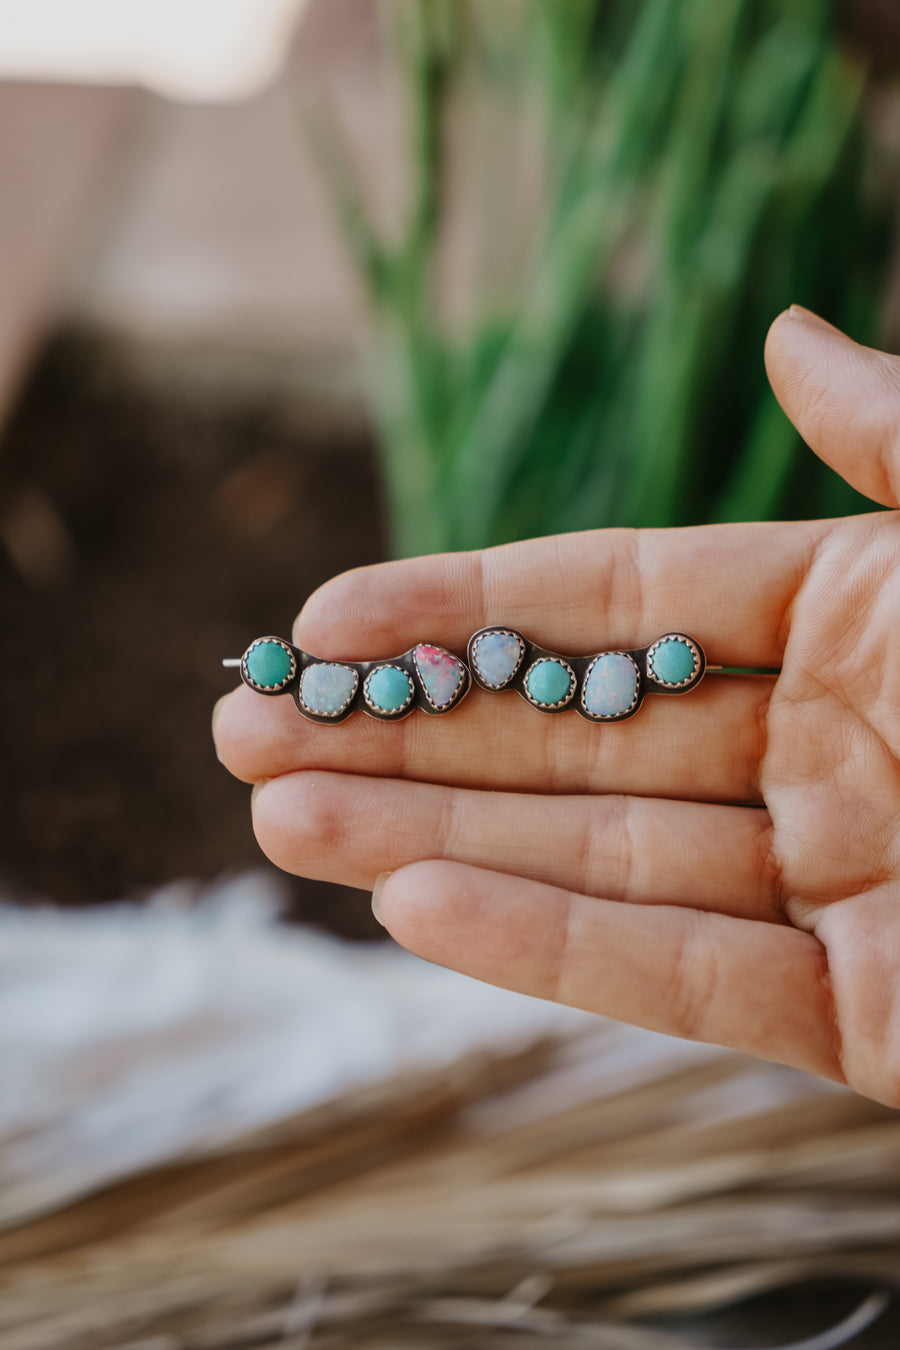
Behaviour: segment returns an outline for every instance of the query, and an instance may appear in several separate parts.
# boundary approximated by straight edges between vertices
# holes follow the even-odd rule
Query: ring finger
[[[769,857],[770,820],[767,812],[752,808],[701,804],[626,796],[531,796],[518,793],[486,792],[336,773],[293,773],[270,781],[254,794],[254,828],[266,855],[287,872],[369,889],[378,874],[422,860],[441,858],[510,873],[595,897],[641,903],[686,905],[752,919],[781,920]]]

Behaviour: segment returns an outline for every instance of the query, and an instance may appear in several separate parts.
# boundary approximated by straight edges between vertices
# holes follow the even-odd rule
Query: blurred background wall
[[[76,46],[68,79],[34,79],[38,56],[14,50],[15,16],[0,25],[0,65],[29,57],[28,76],[0,84],[0,157],[6,189],[0,198],[0,413],[0,572],[7,662],[2,694],[2,867],[7,894],[80,903],[132,895],[176,877],[209,877],[262,861],[249,829],[246,792],[218,767],[208,733],[211,705],[231,684],[219,661],[261,631],[286,631],[307,592],[338,570],[385,555],[378,485],[356,354],[365,310],[299,130],[299,105],[326,81],[364,155],[390,168],[379,80],[379,25],[372,5],[339,4],[237,7],[244,24],[213,62],[184,14],[147,7],[156,41],[115,47],[97,24],[93,57]],[[341,927],[342,895],[297,886],[296,909]],[[197,0],[207,36],[226,15]],[[370,930],[355,904],[344,912],[344,927]],[[96,63],[79,83],[77,59]],[[199,58],[192,65],[183,52],[188,38]],[[246,54],[247,15],[256,50]],[[131,84],[119,76],[130,59]]]
[[[8,894],[82,903],[133,895],[177,877],[208,877],[258,862],[243,791],[215,765],[207,734],[210,705],[229,685],[218,664],[261,632],[285,632],[306,594],[335,571],[396,553],[473,546],[567,528],[837,513],[865,507],[806,455],[767,391],[760,354],[768,322],[792,301],[814,307],[860,340],[896,346],[900,327],[897,237],[900,32],[893,4],[770,0],[569,0],[394,0],[282,0],[230,7],[189,0],[121,29],[123,7],[84,4],[70,33],[49,0],[28,7],[0,3],[0,575],[4,628],[0,871]],[[362,936],[372,931],[354,894],[298,881],[291,894],[293,913]]]

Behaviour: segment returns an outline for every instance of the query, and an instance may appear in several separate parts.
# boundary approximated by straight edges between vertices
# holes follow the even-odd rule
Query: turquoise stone
[[[499,688],[508,683],[515,674],[524,653],[520,641],[512,634],[498,631],[488,633],[477,639],[472,648],[472,661],[480,678],[490,687]]]
[[[525,679],[527,691],[534,702],[547,706],[552,706],[562,702],[568,697],[572,683],[572,677],[569,669],[558,660],[550,659],[540,659],[530,668]]]
[[[290,652],[278,642],[264,640],[252,645],[245,657],[245,666],[247,674],[253,682],[264,688],[275,688],[289,679],[294,668],[293,659]]]
[[[440,648],[427,644],[420,644],[415,648],[414,657],[416,666],[428,699],[435,708],[442,709],[448,708],[454,701],[463,682],[463,667],[461,662],[450,653]]]
[[[687,680],[693,675],[695,668],[695,657],[690,647],[683,639],[673,638],[664,641],[654,650],[650,659],[650,672],[655,680],[667,684],[679,684]]]
[[[387,713],[401,711],[409,702],[413,693],[412,679],[402,670],[392,665],[376,668],[368,677],[366,683],[366,693],[369,701],[376,710]]]
[[[308,666],[303,673],[300,684],[300,699],[308,710],[319,715],[333,717],[344,711],[355,695],[358,683],[358,674],[353,668],[333,663],[323,663]]]
[[[596,717],[615,717],[628,712],[634,705],[638,689],[638,671],[634,661],[623,653],[605,653],[597,657],[590,667],[584,686],[582,697],[583,705],[587,712]]]

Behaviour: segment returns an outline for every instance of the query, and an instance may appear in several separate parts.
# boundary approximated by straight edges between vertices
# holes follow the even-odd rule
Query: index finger
[[[462,650],[473,631],[489,625],[506,625],[521,630],[543,646],[574,655],[618,647],[630,648],[647,644],[666,631],[686,632],[703,644],[711,661],[728,666],[780,666],[784,643],[785,616],[820,541],[836,522],[753,523],[658,530],[602,530],[536,539],[470,553],[434,555],[358,569],[332,579],[310,597],[294,625],[294,641],[305,650],[333,659],[379,659],[392,656],[425,639]]]

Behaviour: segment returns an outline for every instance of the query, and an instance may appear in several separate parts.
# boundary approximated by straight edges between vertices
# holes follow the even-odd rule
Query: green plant
[[[883,248],[876,216],[863,194],[860,107],[866,73],[838,44],[827,0],[519,0],[395,0],[389,14],[407,97],[411,184],[404,228],[395,242],[380,236],[368,220],[351,162],[330,121],[311,127],[326,180],[372,303],[372,400],[396,553],[477,546],[541,533],[607,524],[672,525],[694,521],[827,514],[854,506],[798,454],[799,442],[767,391],[760,354],[768,322],[792,300],[804,303],[865,338],[873,334]],[[447,144],[461,103],[474,93],[511,102],[521,115],[511,135],[524,137],[541,167],[541,192],[528,233],[535,241],[514,297],[487,297],[462,324],[450,321],[437,289],[444,237]],[[483,231],[522,229],[505,208],[506,172],[500,157],[489,196],[476,203]]]

